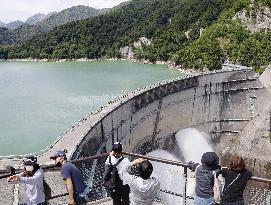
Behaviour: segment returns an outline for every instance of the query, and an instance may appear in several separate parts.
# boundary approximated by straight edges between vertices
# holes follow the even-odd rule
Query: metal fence
[[[159,175],[159,171],[164,175],[163,179],[159,178],[161,185],[161,189],[155,200],[159,205],[174,204],[184,204],[188,205],[193,204],[193,199],[186,196],[187,178],[189,176],[189,172],[187,168],[187,164],[177,161],[173,161],[162,159],[130,153],[123,153],[132,159],[135,158],[142,158],[147,159],[153,162],[155,174]],[[105,170],[105,161],[108,154],[102,154],[100,155],[93,156],[72,161],[80,170],[86,182],[92,190],[92,200],[94,201],[102,199],[111,195],[102,187],[103,178]],[[257,177],[253,177],[246,188],[245,195],[245,204],[252,205],[270,205],[270,188],[271,180]],[[53,166],[44,166],[43,168],[45,172],[45,180],[51,188],[52,192],[52,197],[48,202],[51,204],[67,204],[68,200],[67,191],[60,173],[60,169]],[[0,204],[20,204],[23,202],[24,192],[24,187],[21,185],[14,185],[6,183],[6,178],[12,174],[7,174],[0,176]],[[157,171],[157,164],[162,168]]]

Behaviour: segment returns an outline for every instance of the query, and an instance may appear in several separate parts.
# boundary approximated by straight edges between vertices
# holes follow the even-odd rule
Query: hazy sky
[[[46,14],[53,11],[58,11],[77,5],[85,5],[96,8],[109,8],[128,0],[0,0],[0,21],[7,23],[16,20],[25,21],[29,17],[35,14],[40,13],[44,13]]]

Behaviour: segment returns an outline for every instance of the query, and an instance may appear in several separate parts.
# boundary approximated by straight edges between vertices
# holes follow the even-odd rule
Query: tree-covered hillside
[[[79,5],[80,6],[74,6],[56,13],[57,12],[53,12],[46,15],[42,16],[42,14],[38,14],[31,17],[24,24],[17,28],[9,31],[7,37],[7,32],[0,30],[0,45],[6,45],[22,43],[36,36],[47,32],[53,29],[58,26],[60,26],[69,22],[76,21],[83,19],[85,19],[102,14],[108,11],[108,9],[95,9],[91,7]],[[36,22],[39,17],[44,18],[43,20]],[[7,39],[9,40],[2,40]]]
[[[255,0],[253,6],[249,0],[138,0],[133,0],[124,5],[120,8],[101,16],[69,23],[59,27],[45,34],[39,35],[28,41],[19,45],[13,46],[5,46],[0,49],[0,58],[47,58],[51,59],[74,58],[90,58],[113,57],[120,57],[119,49],[127,45],[132,46],[134,42],[143,36],[151,39],[151,45],[134,49],[137,58],[142,59],[147,59],[152,61],[161,60],[165,61],[171,60],[181,65],[185,68],[203,69],[201,68],[219,69],[225,60],[259,68],[271,62],[270,55],[271,51],[270,40],[270,31],[267,30],[251,33],[240,20],[234,18],[235,14],[245,9],[249,16],[257,16],[257,10],[263,6],[270,7],[270,0]],[[205,30],[200,37],[200,29]]]

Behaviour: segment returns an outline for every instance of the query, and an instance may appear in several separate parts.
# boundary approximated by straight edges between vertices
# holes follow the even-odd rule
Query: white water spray
[[[161,189],[165,190],[169,190],[176,193],[182,193],[183,187],[183,169],[180,167],[172,165],[164,164],[162,164],[158,162],[152,162],[152,163],[154,170],[154,177],[158,178],[160,185]],[[149,156],[170,160],[179,161],[180,159],[175,156],[164,150],[157,150],[146,154]],[[160,196],[162,200],[163,201],[167,203],[165,204],[173,205],[182,203],[182,198],[174,196],[169,194],[163,193],[162,192]]]
[[[200,163],[203,153],[207,152],[211,152],[213,151],[212,147],[208,144],[207,139],[207,135],[193,128],[189,128],[178,131],[175,136],[177,144],[186,163],[187,162],[191,161]],[[182,194],[184,185],[183,176],[183,168],[171,165],[162,164],[157,162],[152,162],[154,169],[154,176],[156,176],[161,184],[161,188],[173,192]],[[157,150],[146,154],[149,156],[171,160],[180,160],[181,156],[179,156],[175,153],[170,153],[164,150]],[[166,204],[171,205],[182,204],[182,198],[171,195],[170,194],[162,193],[161,196],[162,200],[166,202]],[[193,204],[193,202],[189,201],[188,204]]]
[[[191,161],[196,162],[201,162],[201,158],[204,153],[207,152],[213,152],[213,151],[212,147],[208,144],[207,139],[207,135],[195,129],[191,128],[189,128],[178,131],[175,136],[177,143],[184,157],[186,163],[187,162]]]

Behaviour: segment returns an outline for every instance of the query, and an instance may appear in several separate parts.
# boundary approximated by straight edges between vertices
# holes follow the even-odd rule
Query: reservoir
[[[23,154],[40,151],[52,143],[70,127],[81,119],[116,97],[125,93],[150,84],[179,76],[181,73],[176,70],[170,70],[164,65],[148,65],[138,64],[126,61],[94,61],[90,62],[64,62],[60,63],[54,62],[0,62],[0,155]]]

